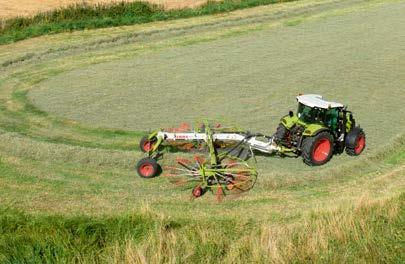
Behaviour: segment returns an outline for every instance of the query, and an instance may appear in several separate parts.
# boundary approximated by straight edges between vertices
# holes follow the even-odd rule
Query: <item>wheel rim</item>
[[[153,165],[149,163],[145,163],[140,166],[139,171],[140,172],[142,176],[147,177],[152,177],[154,174],[154,169]]]
[[[152,150],[154,145],[154,143],[152,141],[148,140],[146,140],[143,144],[143,148],[145,152],[148,152]]]
[[[331,144],[329,140],[325,138],[321,138],[323,139],[318,140],[313,150],[313,157],[314,161],[318,162],[322,162],[326,160],[328,157],[330,153],[331,149]]]
[[[364,135],[360,135],[356,143],[355,152],[356,154],[360,154],[361,153],[365,146],[365,139]]]

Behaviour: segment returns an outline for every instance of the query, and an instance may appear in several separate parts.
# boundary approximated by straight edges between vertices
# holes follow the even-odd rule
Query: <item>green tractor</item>
[[[293,153],[297,156],[302,156],[303,160],[307,165],[314,166],[322,165],[328,162],[334,154],[341,154],[344,150],[348,155],[355,156],[360,155],[364,149],[366,144],[366,137],[363,129],[356,125],[352,112],[348,111],[344,105],[339,103],[326,101],[319,95],[309,94],[297,96],[298,108],[296,115],[291,110],[288,115],[282,118],[273,139],[276,144],[281,147],[281,153]]]

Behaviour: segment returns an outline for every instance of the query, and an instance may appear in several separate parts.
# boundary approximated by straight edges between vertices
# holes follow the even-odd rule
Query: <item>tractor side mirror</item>
[[[293,111],[290,110],[289,112],[289,116],[292,117],[293,117],[294,114]]]

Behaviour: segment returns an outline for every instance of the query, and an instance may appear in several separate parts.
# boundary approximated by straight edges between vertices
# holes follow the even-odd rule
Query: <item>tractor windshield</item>
[[[297,115],[300,120],[306,123],[323,123],[325,118],[325,109],[318,108],[316,107],[312,107],[299,103],[298,106]]]
[[[310,107],[305,105],[301,103],[299,103],[298,106],[297,115],[299,119],[306,123],[309,123],[314,122],[315,112],[315,108]]]

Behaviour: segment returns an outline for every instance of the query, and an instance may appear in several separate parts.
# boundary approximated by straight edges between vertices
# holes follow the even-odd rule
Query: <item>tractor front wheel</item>
[[[280,123],[278,127],[277,128],[274,138],[275,142],[278,144],[283,141],[288,131],[286,127],[282,124]]]
[[[349,132],[346,137],[345,141],[346,149],[346,153],[351,156],[357,156],[361,154],[364,149],[366,145],[366,137],[364,132],[360,127],[356,127],[349,131]]]
[[[312,137],[308,137],[303,140],[302,149],[302,155],[304,163],[311,166],[317,166],[322,165],[328,162],[331,158],[333,154],[333,138],[330,133],[325,131],[318,134]]]
[[[158,173],[158,169],[159,167],[157,162],[155,159],[147,157],[140,160],[137,165],[137,172],[140,177],[145,178],[151,178],[155,177]]]

